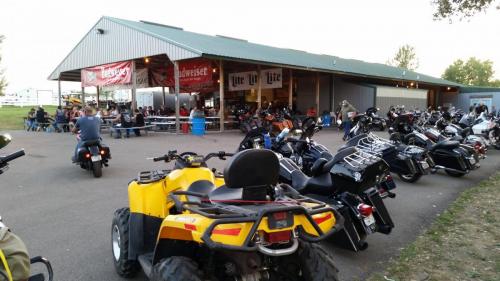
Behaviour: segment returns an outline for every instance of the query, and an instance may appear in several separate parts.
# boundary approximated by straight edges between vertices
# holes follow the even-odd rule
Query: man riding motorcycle
[[[20,281],[28,280],[30,273],[30,259],[25,245],[19,237],[14,234],[2,223],[0,218],[0,280],[22,280]]]
[[[84,111],[85,115],[79,118],[76,123],[74,128],[73,128],[72,132],[76,134],[79,132],[80,136],[78,142],[76,146],[75,151],[73,158],[73,162],[77,161],[78,157],[77,153],[79,148],[87,141],[94,140],[100,140],[100,126],[101,122],[100,118],[95,116],[92,107],[85,107]]]

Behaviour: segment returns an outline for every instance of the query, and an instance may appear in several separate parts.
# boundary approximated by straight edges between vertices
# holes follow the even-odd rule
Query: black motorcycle
[[[393,142],[379,137],[371,133],[367,134],[361,134],[349,140],[340,150],[350,147],[356,147],[359,149],[382,158],[389,164],[391,172],[398,174],[398,175],[402,181],[412,183],[417,181],[424,175],[428,174],[433,171],[434,162],[426,149],[416,146]]]
[[[25,155],[24,150],[21,150],[5,156],[0,156],[0,174],[4,173],[8,168],[9,162],[14,160]],[[30,259],[30,264],[38,264],[40,263],[44,265],[47,271],[47,281],[53,281],[53,271],[52,267],[50,263],[46,258],[39,256]],[[11,142],[11,136],[6,134],[0,134],[0,149],[4,147]],[[28,281],[44,281],[46,276],[42,273],[38,273],[29,277]],[[0,276],[1,280],[10,280],[8,276],[4,276],[4,272],[0,271]],[[0,258],[0,266],[5,268],[5,266]],[[0,229],[2,226],[2,219],[0,216]]]
[[[365,240],[367,235],[376,232],[389,234],[394,226],[393,222],[383,202],[378,186],[389,180],[394,184],[388,177],[388,165],[381,159],[353,148],[347,149],[332,156],[323,146],[306,139],[285,139],[283,133],[272,139],[271,149],[280,155],[280,181],[289,184],[302,194],[324,201],[337,208],[345,218],[344,229],[335,236],[334,241],[341,246],[350,248],[355,251],[364,250],[368,245]],[[239,150],[264,146],[266,132],[262,130],[257,130],[247,135],[240,145]],[[307,146],[307,151],[296,153],[296,149],[303,145]],[[314,154],[324,155],[324,157],[318,157]],[[306,119],[306,124],[311,124]],[[387,191],[392,188],[386,187]]]
[[[375,107],[371,107],[366,110],[365,115],[371,118],[370,127],[372,129],[378,129],[379,131],[383,131],[386,129],[387,125],[386,120],[382,117],[378,116],[377,112],[381,109]]]
[[[461,144],[458,141],[444,140],[437,142],[432,141],[425,133],[440,134],[437,130],[430,128],[425,128],[418,126],[414,126],[410,116],[408,115],[399,115],[395,122],[394,127],[390,128],[391,140],[404,143],[408,145],[415,145],[427,149],[435,164],[434,169],[444,169],[447,174],[456,177],[460,177],[466,174],[470,171],[479,167],[479,157],[474,148],[467,145]]]
[[[108,166],[109,159],[111,159],[110,149],[106,146],[99,140],[90,140],[84,142],[82,146],[78,149],[76,157],[78,157],[72,161],[77,164],[82,168],[93,172],[94,177],[102,177],[102,166]]]

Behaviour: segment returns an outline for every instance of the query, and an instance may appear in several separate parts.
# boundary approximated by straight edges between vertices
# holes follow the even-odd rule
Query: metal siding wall
[[[315,106],[315,84],[314,79],[310,77],[304,78],[298,78],[297,85],[297,103],[296,105],[298,110],[304,114],[306,114],[307,110],[312,106]],[[321,89],[321,83],[320,85],[320,91]],[[321,95],[321,90],[320,93]]]
[[[470,104],[470,98],[477,97],[482,97],[491,96],[492,98],[492,105],[496,105],[495,106],[497,110],[500,108],[500,92],[485,92],[481,93],[464,93],[456,95],[456,97],[453,101],[453,102],[456,107],[461,109],[467,112],[469,108]]]
[[[166,54],[170,60],[177,60],[191,58],[201,56],[198,54],[184,49],[154,37],[116,23],[104,18],[93,28],[71,52],[56,69],[51,75],[49,79],[57,79],[60,72],[79,69],[114,62],[162,54]],[[105,33],[101,36],[93,31],[98,28],[103,29]]]
[[[376,106],[379,108],[381,113],[386,113],[390,106],[404,105],[406,109],[415,109],[413,108],[426,109],[427,107],[427,90],[422,90],[401,88],[382,86],[377,86],[377,91]]]
[[[375,89],[371,87],[367,86],[350,83],[340,80],[335,80],[334,85],[334,98],[336,106],[345,99],[352,104],[359,112],[363,112],[370,107],[374,106],[375,93]]]
[[[320,76],[320,104],[319,106],[320,112],[317,113],[321,114],[324,111],[330,112],[331,110],[330,97],[330,86],[331,88],[330,81],[330,76]]]

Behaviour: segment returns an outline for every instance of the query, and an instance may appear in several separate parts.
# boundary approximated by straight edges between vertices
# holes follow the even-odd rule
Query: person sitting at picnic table
[[[66,114],[65,110],[60,106],[58,106],[55,113],[55,121],[53,122],[53,126],[56,132],[60,132],[64,130],[65,129],[61,126],[59,125],[64,124],[66,124],[67,123]]]
[[[191,115],[190,114],[188,110],[183,106],[182,105],[179,111],[179,115],[182,116],[186,117]]]
[[[110,121],[116,125],[113,125],[113,126],[115,134],[115,138],[117,139],[121,138],[121,129],[117,129],[120,128],[131,128],[133,124],[131,115],[124,105],[122,106],[119,111],[118,115],[116,117]],[[126,129],[126,137],[129,138],[130,134],[130,129]]]
[[[145,125],[144,115],[137,109],[135,109],[134,112],[134,118],[133,116],[134,126],[137,127],[144,127]],[[134,132],[137,137],[141,136],[140,129],[134,129]]]
[[[26,119],[27,131],[31,131],[30,130],[34,131],[36,127],[36,112],[35,108],[31,108]]]
[[[165,107],[163,106],[165,105],[161,105],[157,112],[157,115],[161,116],[165,116],[167,115],[167,111]]]

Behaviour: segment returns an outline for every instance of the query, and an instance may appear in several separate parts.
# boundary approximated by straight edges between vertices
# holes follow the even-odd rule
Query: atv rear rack
[[[186,191],[175,191],[168,196],[175,202],[176,207],[179,212],[188,211],[214,220],[208,228],[206,229],[201,238],[210,249],[217,250],[224,250],[245,251],[249,252],[258,250],[258,246],[253,240],[260,224],[263,218],[270,214],[278,212],[289,212],[295,215],[304,215],[319,235],[316,237],[308,234],[303,231],[302,227],[299,227],[298,235],[301,239],[311,242],[318,242],[328,237],[334,233],[342,229],[344,219],[337,210],[322,202],[295,193],[291,194],[286,194],[289,198],[283,197],[276,201],[246,201],[252,203],[248,205],[230,205],[219,202],[211,202],[208,196],[204,194]],[[246,222],[252,222],[253,224],[242,246],[238,246],[228,245],[213,241],[211,237],[213,231],[218,225],[238,223],[244,223]],[[327,212],[332,212],[336,220],[335,226],[325,234],[311,216]],[[192,196],[199,197],[203,200],[197,201],[181,201],[179,196]],[[317,206],[306,208],[300,203],[312,203],[317,204]],[[241,200],[243,203],[247,200]]]

